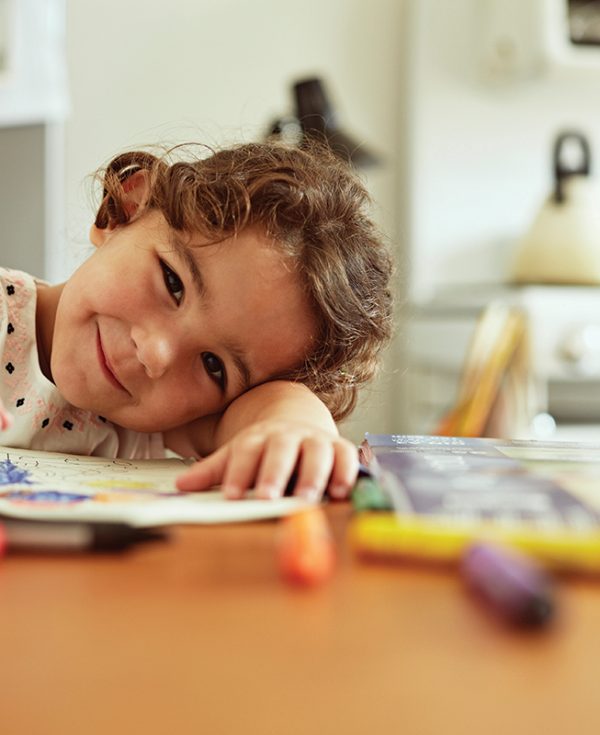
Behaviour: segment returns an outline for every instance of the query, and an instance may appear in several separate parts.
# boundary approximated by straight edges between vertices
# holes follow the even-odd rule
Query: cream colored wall
[[[66,127],[66,245],[64,259],[53,265],[52,279],[65,277],[86,254],[87,232],[91,218],[89,173],[116,152],[134,145],[194,139],[214,144],[260,138],[271,120],[291,111],[290,85],[293,80],[312,75],[323,76],[339,112],[341,122],[355,135],[377,148],[385,158],[386,166],[368,175],[367,182],[376,202],[375,217],[395,245],[399,238],[401,143],[403,75],[402,32],[405,0],[305,0],[301,3],[282,0],[175,0],[165,3],[142,0],[67,0],[67,43],[71,112]],[[365,429],[385,431],[398,426],[394,413],[393,380],[384,379],[373,388],[356,420],[346,427],[346,432],[357,440]],[[389,372],[398,371],[396,362],[390,358]]]

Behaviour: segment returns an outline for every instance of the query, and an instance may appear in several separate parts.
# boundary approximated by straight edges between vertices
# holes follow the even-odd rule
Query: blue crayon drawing
[[[8,459],[0,461],[0,485],[15,484],[32,484],[32,480],[29,479],[30,475],[29,471],[22,469],[13,463]]]
[[[79,494],[55,490],[42,490],[38,491],[26,490],[18,490],[14,491],[0,492],[0,499],[35,504],[68,504],[81,502],[91,499],[89,495]]]

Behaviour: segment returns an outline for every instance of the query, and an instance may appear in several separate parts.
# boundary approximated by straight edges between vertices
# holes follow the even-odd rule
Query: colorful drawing
[[[56,490],[43,490],[39,491],[29,490],[12,490],[5,492],[0,492],[0,499],[8,501],[12,503],[19,504],[35,505],[49,507],[56,505],[63,505],[66,503],[75,503],[90,500],[90,496],[86,495],[79,495],[72,493],[68,493]]]
[[[199,493],[179,493],[175,485],[175,479],[191,462],[182,459],[146,460],[127,461],[0,447],[0,499],[0,514],[49,520],[73,519],[123,521],[138,525],[162,525],[166,523],[210,523],[243,521],[281,516],[307,505],[298,498],[283,498],[277,501],[264,501],[251,498],[238,502],[226,501],[219,490]]]
[[[15,484],[30,484],[30,472],[14,464],[11,460],[8,458],[0,462],[0,485]]]

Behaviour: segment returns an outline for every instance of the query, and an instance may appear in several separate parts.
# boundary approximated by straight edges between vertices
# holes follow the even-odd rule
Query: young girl
[[[120,155],[102,172],[103,198],[89,237],[96,250],[65,284],[50,286],[19,271],[1,270],[2,411],[0,442],[8,446],[115,457],[158,457],[167,449],[199,459],[176,483],[181,490],[202,490],[220,482],[227,498],[240,498],[253,486],[258,497],[278,498],[296,471],[296,493],[316,501],[327,486],[333,497],[345,497],[356,478],[356,449],[338,434],[334,421],[345,417],[355,405],[358,387],[373,376],[381,348],[390,337],[391,303],[389,288],[390,258],[366,213],[367,192],[348,168],[323,149],[300,149],[279,143],[244,144],[200,158],[175,160],[138,151]]]

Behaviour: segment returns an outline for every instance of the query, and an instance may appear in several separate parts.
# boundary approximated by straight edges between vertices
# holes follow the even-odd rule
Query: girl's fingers
[[[287,484],[295,468],[298,457],[298,443],[297,439],[285,435],[271,438],[265,449],[256,481],[256,491],[257,497],[274,499],[283,496]]]
[[[323,436],[304,436],[290,432],[268,435],[254,433],[248,434],[224,446],[208,457],[199,461],[177,479],[176,486],[181,491],[199,491],[221,484],[224,495],[231,499],[241,498],[249,488],[256,487],[256,497],[266,499],[281,497],[292,474],[297,471],[295,494],[314,502],[318,501],[327,487],[332,498],[347,497],[355,481],[358,470],[358,458],[356,449],[348,440]]]
[[[264,450],[264,441],[259,437],[250,436],[245,438],[243,442],[237,442],[232,446],[222,480],[222,491],[227,498],[234,499],[241,498],[248,489],[252,488],[255,480]]]
[[[295,494],[314,502],[319,500],[328,484],[329,478],[331,474],[335,455],[332,443],[328,441],[323,441],[312,437],[306,439],[302,442],[300,459]]]
[[[228,456],[228,447],[224,447],[209,456],[200,460],[194,464],[186,471],[176,479],[176,487],[182,491],[196,491],[205,490],[221,483],[227,462]]]
[[[340,499],[347,498],[356,481],[359,467],[358,454],[356,447],[348,441],[343,439],[335,444],[334,448],[335,456],[333,470],[329,482],[329,492],[332,498]]]

